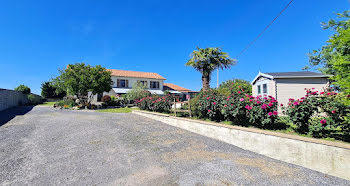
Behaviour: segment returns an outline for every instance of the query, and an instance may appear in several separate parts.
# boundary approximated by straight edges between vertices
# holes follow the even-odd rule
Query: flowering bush
[[[244,90],[238,90],[238,91],[224,98],[222,102],[222,113],[225,119],[231,121],[236,124],[243,125],[249,125],[248,110],[250,110],[251,109],[246,106],[251,102],[248,101],[251,96],[248,94],[244,94]]]
[[[271,96],[263,96],[265,97],[259,96],[255,97],[251,96],[248,96],[247,99],[249,99],[249,103],[245,106],[245,109],[247,109],[249,113],[249,122],[257,127],[262,128],[267,128],[267,127],[271,128],[275,127],[273,125],[278,116],[277,108],[278,106],[277,100]]]
[[[346,120],[346,116],[349,112],[348,108],[343,102],[338,100],[337,93],[332,91],[329,89],[324,92],[313,91],[312,89],[310,90],[306,90],[306,96],[296,100],[290,99],[288,106],[284,108],[285,112],[297,126],[298,132],[311,135],[315,137],[327,137],[332,134],[340,130],[344,133],[349,133],[350,129],[350,124]]]
[[[221,109],[222,95],[221,95],[214,89],[209,89],[211,90],[203,91],[199,98],[198,103],[198,114],[200,118],[207,118],[214,121],[219,121],[223,119],[221,112]]]
[[[172,103],[174,99],[173,96],[167,95],[165,96],[148,96],[135,101],[135,102],[141,110],[146,110],[158,112],[164,112],[169,113],[171,109]]]

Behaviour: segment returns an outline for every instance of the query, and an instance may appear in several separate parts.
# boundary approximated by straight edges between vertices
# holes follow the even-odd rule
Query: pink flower
[[[273,114],[274,113],[270,112],[269,111],[268,116],[272,116]]]
[[[207,100],[211,99],[209,98],[211,97],[207,97]]]
[[[276,115],[274,116],[278,115],[278,112],[277,111],[273,111],[273,115]]]
[[[233,106],[233,104],[230,105]]]
[[[211,112],[210,108],[209,110],[208,108],[208,112]]]
[[[266,103],[265,105],[264,103],[261,107],[262,109],[266,109],[267,107]]]
[[[330,111],[334,114],[335,112],[336,114],[336,110],[335,110]]]
[[[242,92],[240,91],[236,92],[239,94]]]
[[[244,98],[240,98],[241,103],[243,100],[244,102]]]
[[[292,103],[295,105],[299,105],[299,102],[295,101],[297,102]]]
[[[227,107],[226,103],[224,106],[225,107]]]
[[[266,100],[269,98],[265,97],[263,98]]]
[[[321,96],[322,95],[326,92],[320,92]]]
[[[282,107],[285,105],[281,104],[279,105]]]
[[[321,125],[322,124],[326,124],[327,121],[325,119],[321,119],[323,120],[320,120]]]
[[[213,102],[213,105],[216,105],[216,102]]]
[[[271,106],[269,107],[273,106],[273,103],[269,103],[268,106]]]
[[[254,107],[247,105],[244,107],[248,110],[250,110]]]
[[[312,88],[313,91],[315,88]]]
[[[249,102],[252,102],[254,100],[250,99]]]
[[[257,104],[260,104],[262,102],[260,101],[256,101]]]

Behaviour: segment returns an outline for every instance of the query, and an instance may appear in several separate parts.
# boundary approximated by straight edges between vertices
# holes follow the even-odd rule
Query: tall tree
[[[66,69],[59,70],[60,75],[54,79],[54,86],[60,91],[62,90],[67,92],[68,95],[74,95],[78,97],[82,101],[86,101],[86,98],[90,102],[93,95],[100,93],[106,92],[110,91],[112,82],[111,77],[111,72],[102,67],[98,65],[94,67],[89,65],[85,65],[84,63],[78,63],[74,64],[69,64]]]
[[[55,87],[51,81],[46,81],[41,84],[41,90],[42,88],[41,95],[44,98],[62,98],[67,94],[64,91],[60,92],[59,93],[56,87]]]
[[[210,83],[211,75],[214,70],[219,68],[222,69],[226,69],[235,64],[236,64],[236,60],[230,58],[228,54],[224,52],[219,48],[201,48],[197,47],[197,50],[196,50],[191,53],[191,57],[185,65],[193,67],[195,70],[199,71],[202,75],[202,82],[203,90],[207,90],[210,89]]]
[[[333,75],[331,78],[333,85],[341,91],[348,95],[350,94],[350,19],[349,10],[342,13],[337,13],[338,20],[331,19],[328,23],[323,23],[323,29],[331,29],[335,32],[326,43],[320,50],[314,50],[309,56],[309,63],[311,67],[316,67],[320,72]],[[308,69],[309,65],[303,68]]]

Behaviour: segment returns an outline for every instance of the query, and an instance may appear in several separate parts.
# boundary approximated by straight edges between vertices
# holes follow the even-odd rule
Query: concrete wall
[[[285,134],[267,131],[256,129],[225,125],[209,122],[200,121],[181,118],[177,118],[163,114],[159,114],[141,111],[133,111],[133,113],[157,120],[173,126],[181,128],[198,134],[216,139],[234,145],[238,147],[276,159],[298,165],[324,173],[345,179],[350,180],[350,144],[333,142]]]
[[[10,90],[4,89],[0,89],[0,111],[7,109],[14,106],[23,105],[28,103],[27,95],[25,95],[21,92]]]

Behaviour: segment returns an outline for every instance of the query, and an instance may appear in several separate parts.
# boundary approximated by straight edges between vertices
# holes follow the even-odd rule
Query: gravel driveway
[[[279,161],[209,138],[205,137],[140,116],[132,114],[101,113],[82,111],[57,110],[47,107],[35,107],[25,115],[19,115],[0,127],[0,185],[8,185],[101,185],[232,185],[350,185],[349,181],[327,175],[298,166]],[[14,112],[24,108],[15,108],[10,111]]]

